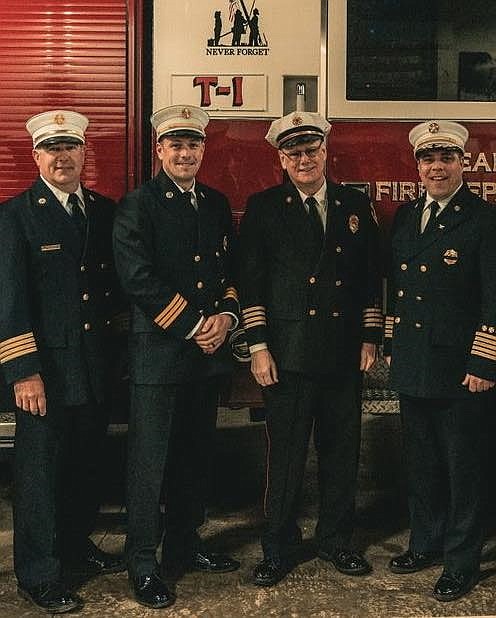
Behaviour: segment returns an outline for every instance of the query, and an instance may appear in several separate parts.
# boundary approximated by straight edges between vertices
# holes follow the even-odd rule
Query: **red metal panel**
[[[25,129],[25,120],[32,115],[48,109],[74,109],[89,116],[90,124],[87,133],[87,156],[83,179],[86,185],[115,198],[120,197],[127,189],[128,164],[127,159],[128,126],[127,117],[127,41],[128,0],[53,0],[21,1],[0,0],[0,22],[2,34],[0,44],[0,202],[26,188],[35,177],[37,171],[31,157],[30,137]]]
[[[417,197],[419,190],[419,181],[416,165],[408,139],[409,130],[414,126],[414,122],[380,121],[346,122],[334,121],[328,141],[328,176],[337,182],[368,184],[382,226],[387,230],[398,205],[408,200],[410,195]],[[207,128],[207,146],[200,174],[203,181],[226,193],[230,200],[236,223],[240,219],[249,195],[280,182],[282,177],[277,151],[263,139],[270,122],[263,120],[211,120]],[[496,127],[494,123],[466,122],[470,135],[466,150],[465,178],[472,190],[491,202],[496,202]]]

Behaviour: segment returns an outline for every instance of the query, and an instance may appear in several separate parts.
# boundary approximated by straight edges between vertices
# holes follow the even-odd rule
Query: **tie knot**
[[[432,214],[436,215],[440,207],[439,203],[436,201],[432,201],[429,205],[430,210]]]
[[[73,210],[74,208],[75,207],[79,207],[79,199],[76,193],[70,193],[68,197],[68,202],[71,206]]]
[[[317,201],[314,196],[309,196],[305,199],[305,203],[310,207],[313,206],[317,206]]]

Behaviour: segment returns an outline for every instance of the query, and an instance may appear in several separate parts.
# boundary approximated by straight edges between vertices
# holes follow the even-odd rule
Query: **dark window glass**
[[[347,0],[347,76],[346,91],[348,100],[458,101],[496,101],[496,2],[476,0],[439,0],[435,2],[427,0]]]

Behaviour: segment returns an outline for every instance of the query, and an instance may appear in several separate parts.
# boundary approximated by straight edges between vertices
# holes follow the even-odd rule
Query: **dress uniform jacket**
[[[474,194],[464,184],[436,219],[436,228],[419,235],[420,219],[425,202],[425,198],[403,205],[396,214],[392,232],[392,265],[388,288],[388,314],[386,320],[385,354],[392,354],[391,373],[392,386],[401,393],[416,397],[442,397],[453,398],[471,396],[461,383],[467,373],[490,380],[496,379],[496,210]]]
[[[110,350],[108,346],[115,318],[122,307],[111,252],[111,237],[114,202],[83,187],[86,213],[88,222],[86,237],[82,243],[74,222],[40,177],[31,188],[0,207],[0,232],[2,240],[0,251],[0,288],[3,292],[0,307],[0,361],[3,375],[8,384],[37,373],[43,378],[48,399],[63,405],[78,405],[87,401],[91,393],[99,403],[104,398]]]
[[[327,182],[327,231],[321,248],[312,233],[309,218],[296,187],[289,182],[251,196],[241,226],[240,243],[240,260],[243,321],[249,347],[264,342],[272,353],[279,369],[310,374],[339,373],[359,368],[361,342],[379,343],[382,331],[380,253],[378,227],[372,207],[365,195],[353,189]]]
[[[230,353],[226,344],[213,355],[205,355],[194,341],[185,339],[202,317],[226,311],[237,315],[239,311],[236,291],[232,282],[233,258],[233,235],[230,209],[226,197],[217,191],[198,182],[195,186],[198,212],[188,203],[175,183],[161,170],[156,177],[125,197],[118,207],[114,230],[114,249],[117,268],[124,289],[133,304],[130,350],[132,380],[136,384],[166,384],[183,383],[195,378],[225,373],[232,366]]]

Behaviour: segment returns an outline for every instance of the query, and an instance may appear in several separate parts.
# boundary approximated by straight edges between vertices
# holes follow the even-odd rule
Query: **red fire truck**
[[[90,117],[85,184],[116,199],[154,173],[153,138],[148,118],[153,110],[173,103],[201,105],[210,115],[206,155],[201,170],[201,180],[222,190],[230,198],[235,222],[239,221],[248,195],[280,181],[281,174],[275,152],[263,139],[271,120],[304,104],[307,110],[319,111],[333,123],[329,141],[328,173],[335,181],[352,184],[371,196],[385,234],[398,203],[416,196],[421,189],[407,136],[414,123],[431,118],[455,119],[465,123],[470,133],[465,160],[465,176],[472,190],[490,201],[496,201],[496,47],[493,42],[496,25],[496,3],[474,0],[468,4],[459,0],[369,0],[308,0],[301,2],[282,0],[203,0],[197,3],[159,0],[21,0],[15,3],[0,0],[0,202],[25,189],[37,175],[24,125],[26,118],[45,109],[75,109]]]

